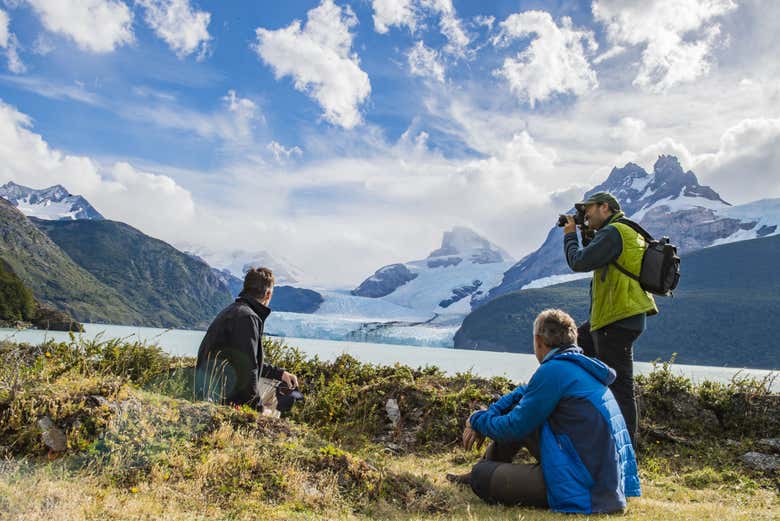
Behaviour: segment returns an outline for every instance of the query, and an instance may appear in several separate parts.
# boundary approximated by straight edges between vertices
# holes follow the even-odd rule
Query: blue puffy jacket
[[[615,380],[615,371],[599,361],[585,356],[579,347],[572,345],[559,348],[547,356],[526,386],[521,386],[492,404],[488,410],[474,413],[469,420],[473,429],[495,441],[521,441],[540,427],[540,461],[547,488],[548,503],[552,510],[573,513],[604,513],[624,510],[627,497],[641,495],[635,455],[624,420],[612,393],[607,386]]]

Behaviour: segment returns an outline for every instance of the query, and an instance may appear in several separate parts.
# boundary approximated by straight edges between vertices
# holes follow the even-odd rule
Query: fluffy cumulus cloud
[[[595,0],[592,5],[594,19],[606,27],[607,38],[615,47],[602,57],[606,59],[622,51],[626,47],[643,46],[641,60],[634,84],[655,92],[663,92],[678,84],[692,81],[708,73],[711,67],[713,49],[723,39],[717,19],[737,9],[737,3],[733,0]]]
[[[411,74],[418,76],[432,78],[440,82],[444,82],[445,78],[445,69],[440,61],[438,52],[427,47],[422,41],[418,41],[407,53],[407,58]]]
[[[145,20],[158,36],[164,40],[168,45],[180,58],[197,52],[200,59],[204,56],[208,49],[208,43],[211,39],[208,28],[211,17],[210,13],[196,10],[191,4],[189,0],[137,0],[137,3],[146,9]]]
[[[296,89],[314,98],[324,110],[324,116],[327,121],[348,129],[360,124],[363,120],[359,108],[372,91],[368,75],[360,67],[358,55],[352,50],[353,34],[351,30],[359,22],[349,6],[341,8],[331,0],[323,0],[321,4],[307,13],[307,21],[303,26],[299,20],[294,21],[287,27],[276,30],[257,28],[255,49],[260,58],[272,68],[277,79],[287,76],[292,78]]]
[[[69,37],[82,49],[97,53],[109,52],[120,46],[133,41],[132,24],[132,12],[125,3],[117,0],[25,0],[33,7],[47,30]]]
[[[523,101],[529,103],[533,107],[537,102],[546,100],[556,93],[584,94],[598,85],[596,73],[591,67],[587,56],[597,50],[597,44],[592,31],[574,29],[571,19],[567,17],[561,18],[561,26],[557,25],[549,13],[544,11],[529,11],[511,15],[500,24],[500,30],[493,40],[495,46],[506,46],[518,39],[532,38],[531,44],[514,56],[506,58],[502,66],[494,72],[497,76],[505,79],[514,93]]]
[[[14,73],[22,73],[26,71],[26,68],[19,57],[17,49],[18,47],[18,42],[15,34],[11,32],[9,27],[10,21],[8,15],[4,10],[0,9],[0,47],[4,50],[7,60],[7,65],[9,70]]]
[[[66,154],[50,146],[43,137],[32,130],[31,118],[12,107],[0,101],[0,182],[12,181],[35,188],[41,188],[60,183],[73,193],[84,195],[107,217],[129,223],[155,236],[172,238],[177,225],[185,225],[195,216],[195,207],[190,193],[169,177],[140,171],[127,163],[119,162],[108,168],[102,168],[100,164],[88,157]]]

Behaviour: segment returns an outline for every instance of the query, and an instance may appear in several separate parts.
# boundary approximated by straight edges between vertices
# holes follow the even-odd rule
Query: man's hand
[[[566,234],[576,232],[576,224],[574,220],[574,216],[568,215],[566,217],[567,221],[565,226],[563,230],[564,234]]]
[[[466,426],[463,433],[462,438],[463,448],[468,451],[476,444],[478,451],[482,446],[485,440],[484,436],[478,432],[472,429],[470,423],[470,416],[466,421]]]
[[[290,389],[294,389],[298,387],[298,380],[296,376],[286,371],[285,370],[280,379],[287,384]]]

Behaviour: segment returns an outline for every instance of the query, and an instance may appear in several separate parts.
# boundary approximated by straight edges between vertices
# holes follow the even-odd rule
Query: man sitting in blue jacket
[[[463,476],[448,476],[451,480],[470,484],[476,494],[491,503],[548,507],[555,511],[586,514],[616,512],[626,508],[626,498],[641,493],[634,450],[621,412],[608,386],[615,378],[615,371],[599,361],[585,356],[576,344],[577,329],[572,317],[560,310],[547,309],[534,321],[534,350],[540,365],[526,386],[521,386],[492,404],[488,409],[473,413],[467,421],[463,437],[466,450],[490,437],[493,441],[482,460],[475,465],[470,473]],[[513,457],[524,445],[540,464],[512,464]]]

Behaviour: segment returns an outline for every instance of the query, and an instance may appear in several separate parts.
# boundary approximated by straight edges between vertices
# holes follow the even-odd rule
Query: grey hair
[[[553,347],[575,344],[577,340],[577,327],[575,322],[571,316],[564,311],[559,309],[545,309],[535,318],[533,330],[535,335],[539,335],[546,346]]]

